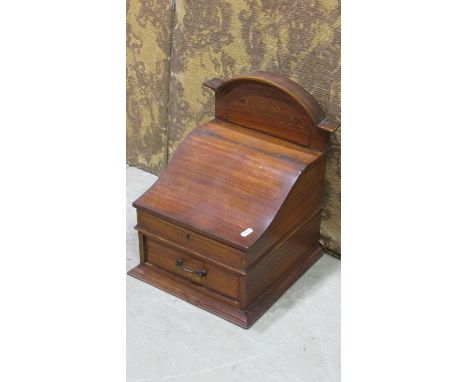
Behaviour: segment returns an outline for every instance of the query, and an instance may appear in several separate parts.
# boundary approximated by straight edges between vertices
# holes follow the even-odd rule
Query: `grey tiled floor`
[[[287,291],[251,329],[244,330],[127,275],[127,382],[186,381],[240,381],[244,382],[281,381],[287,382],[302,381],[332,382],[340,380],[340,261],[326,254],[292,287]],[[136,233],[133,229],[137,219],[131,203],[156,180],[155,176],[132,167],[127,167],[127,271],[138,263],[138,245]]]

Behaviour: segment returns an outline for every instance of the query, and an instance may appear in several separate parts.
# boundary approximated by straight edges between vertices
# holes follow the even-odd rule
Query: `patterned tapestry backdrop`
[[[169,98],[170,56],[172,33],[172,8],[170,0],[127,0],[127,129],[127,163],[158,175],[167,163],[167,123],[168,119],[167,108]]]
[[[128,163],[157,174],[162,170],[182,140],[191,130],[210,119],[214,114],[214,96],[212,91],[201,86],[205,80],[215,77],[227,78],[246,71],[267,70],[283,73],[301,85],[316,98],[330,117],[340,120],[340,1],[333,0],[177,0],[175,12],[171,12],[171,1],[129,0],[127,16],[128,23],[127,36],[127,95],[128,99],[127,154]],[[327,248],[336,254],[340,254],[340,151],[341,133],[340,129],[331,136],[326,175],[322,229],[322,238]]]

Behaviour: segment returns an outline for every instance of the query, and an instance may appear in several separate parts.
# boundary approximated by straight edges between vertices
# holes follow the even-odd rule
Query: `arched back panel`
[[[327,138],[323,130],[329,132],[331,128],[323,127],[335,121],[327,120],[325,114],[313,97],[297,84],[286,77],[271,72],[256,72],[243,74],[224,81],[217,79],[207,81],[205,85],[215,90],[215,114],[216,118],[260,131],[265,133],[294,143],[321,151],[325,149]]]

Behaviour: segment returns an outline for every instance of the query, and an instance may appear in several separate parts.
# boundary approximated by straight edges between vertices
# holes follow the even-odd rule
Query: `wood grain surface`
[[[150,189],[133,203],[137,210],[141,257],[140,265],[132,270],[130,274],[248,329],[266,310],[323,254],[319,242],[321,214],[321,198],[324,182],[327,135],[340,125],[328,118],[312,96],[290,80],[274,73],[258,72],[239,76],[227,81],[214,80],[207,83],[216,93],[216,115],[214,119],[196,129],[182,142],[169,165]],[[268,111],[271,106],[278,115]],[[255,100],[250,105],[245,99]]]

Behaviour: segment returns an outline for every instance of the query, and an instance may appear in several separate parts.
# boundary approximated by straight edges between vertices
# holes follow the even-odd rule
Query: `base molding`
[[[309,251],[274,284],[255,300],[245,311],[227,303],[206,294],[195,288],[191,288],[190,283],[171,273],[151,266],[151,268],[139,265],[130,270],[128,274],[194,305],[218,316],[243,328],[248,329],[310,268],[323,254],[323,248],[318,245]]]

